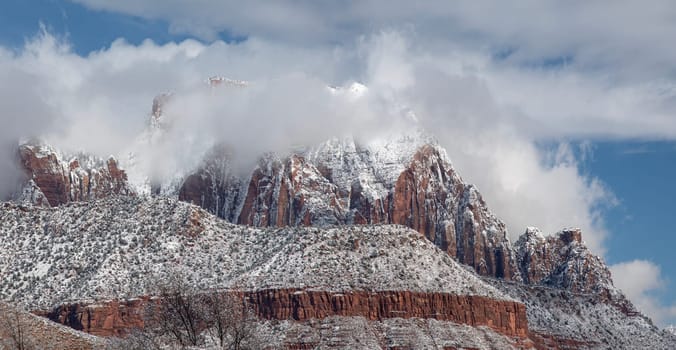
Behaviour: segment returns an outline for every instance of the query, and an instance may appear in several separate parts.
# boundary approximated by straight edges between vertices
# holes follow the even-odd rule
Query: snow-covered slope
[[[332,290],[390,290],[431,291],[488,296],[495,299],[509,299],[452,259],[415,231],[401,226],[358,226],[354,227],[261,229],[232,225],[192,205],[167,198],[114,197],[103,200],[69,204],[56,208],[29,208],[6,203],[0,209],[0,275],[4,276],[0,286],[2,299],[25,303],[29,308],[42,308],[70,300],[129,297],[147,293],[150,281],[173,269],[185,272],[198,288],[224,288],[234,285],[254,290],[269,288],[310,288]]]
[[[523,349],[510,338],[495,332],[487,327],[474,327],[430,319],[405,319],[397,318],[378,321],[371,321],[361,317],[332,317],[321,320],[315,320],[304,322],[292,322],[286,321],[265,323],[259,330],[273,347],[282,348],[329,349],[371,350],[376,349],[409,349],[432,350],[465,349]]]
[[[654,326],[648,318],[640,314],[622,294],[615,295],[612,302],[600,302],[597,293],[572,293],[563,289],[543,286],[531,286],[492,279],[484,279],[512,297],[525,303],[529,327],[530,337],[538,344],[538,348],[546,348],[554,344],[560,349],[661,349],[665,350],[676,349],[676,338],[667,336],[665,332]]]
[[[47,350],[74,349],[103,349],[106,344],[106,340],[57,324],[48,320],[7,304],[0,302],[0,350],[27,349],[43,349]]]

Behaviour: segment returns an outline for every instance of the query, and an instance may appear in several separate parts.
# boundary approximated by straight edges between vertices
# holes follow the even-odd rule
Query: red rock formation
[[[316,167],[308,162],[301,156],[293,155],[284,161],[271,157],[262,158],[258,168],[252,174],[240,214],[237,223],[264,227],[273,226],[303,225],[307,226],[317,224],[336,224],[344,221],[343,207],[339,198],[337,187],[324,178]],[[318,200],[321,196],[321,200],[308,203],[312,199]]]
[[[21,146],[19,150],[20,157],[24,168],[30,177],[41,190],[50,205],[59,205],[67,202],[68,196],[68,192],[66,184],[69,180],[64,171],[61,163],[56,154],[52,152],[45,154],[39,154],[40,147]]]
[[[126,173],[118,167],[116,160],[111,158],[106,161],[105,165],[97,168],[84,169],[78,159],[74,159],[69,163],[63,162],[54,151],[45,146],[25,144],[19,148],[21,163],[29,179],[29,186],[34,186],[33,191],[41,191],[49,206],[56,206],[73,201],[79,201],[105,197],[117,194],[133,194],[128,186]]]
[[[485,326],[510,337],[527,338],[528,330],[525,306],[517,302],[489,299],[488,297],[404,291],[385,291],[377,292],[357,291],[335,292],[289,289],[274,289],[251,292],[239,293],[253,308],[259,317],[265,319],[301,321],[311,319],[321,319],[332,316],[360,316],[372,320],[380,320],[388,318],[430,318],[475,326]],[[121,335],[136,327],[143,327],[144,310],[150,301],[148,297],[125,301],[113,301],[89,305],[83,303],[63,305],[47,313],[47,317],[57,322],[92,334],[104,336]]]
[[[348,188],[343,188],[334,179],[350,173],[353,160],[344,159],[346,170],[333,168],[319,160],[309,161],[303,156],[293,155],[283,160],[270,155],[262,158],[244,187],[227,166],[226,152],[213,152],[208,156],[204,166],[186,179],[180,191],[179,199],[193,203],[235,223],[258,226],[349,224],[378,224],[389,223],[406,225],[416,230],[461,262],[472,266],[481,274],[507,279],[520,279],[506,233],[505,225],[492,215],[475,188],[462,182],[438,147],[427,144],[418,149],[411,161],[391,185],[383,180],[379,185],[388,190],[380,197],[374,197],[366,192],[357,173]]]
[[[144,328],[145,309],[150,302],[148,297],[143,298],[128,300],[115,300],[99,304],[90,304],[80,303],[60,306],[49,312],[37,312],[36,314],[46,317],[56,322],[84,332],[99,336],[123,336],[131,330]]]
[[[405,291],[392,291],[370,292],[360,291],[340,292],[331,292],[288,289],[266,290],[245,294],[246,299],[250,301],[261,318],[282,320],[287,319],[299,320],[318,319],[333,316],[360,316],[372,320],[380,320],[388,318],[430,318],[475,326],[487,326],[504,335],[526,338],[527,334],[527,323],[524,305],[516,302],[497,300],[479,296],[467,296],[444,293],[432,293]]]
[[[577,293],[594,293],[599,295],[600,300],[608,301],[612,298],[609,290],[612,286],[610,271],[600,258],[592,254],[582,241],[580,229],[566,229],[555,235],[545,237],[537,229],[529,228],[525,234],[515,243],[519,265],[524,282],[528,284],[541,284],[564,289]]]
[[[392,193],[392,209],[388,223],[394,223],[408,226],[418,231],[462,263],[473,266],[479,274],[512,280],[517,274],[509,243],[505,236],[505,226],[491,214],[482,198],[473,186],[465,185],[437,149],[426,144],[416,153],[410,166],[399,177]]]

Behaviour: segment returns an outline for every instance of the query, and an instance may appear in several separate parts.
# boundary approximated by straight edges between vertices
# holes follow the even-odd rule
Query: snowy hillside
[[[71,328],[57,324],[45,318],[34,315],[30,313],[10,306],[4,303],[0,302],[0,315],[2,315],[0,322],[0,350],[25,349],[51,349],[55,350],[62,349],[103,349],[106,343],[104,339],[81,332],[76,331]]]
[[[152,278],[159,278],[170,269],[186,272],[192,283],[201,288],[217,288],[235,285],[249,289],[284,288],[309,288],[335,290],[395,290],[428,291],[489,296],[496,299],[509,299],[452,259],[415,231],[401,226],[360,226],[356,227],[259,229],[229,224],[192,205],[167,198],[144,199],[131,197],[114,197],[109,199],[69,204],[56,208],[31,208],[5,203],[0,210],[0,273],[3,277],[0,291],[1,299],[24,303],[28,308],[42,308],[69,300],[129,297],[147,293]]]
[[[545,343],[544,338],[556,338],[559,345],[566,344],[575,349],[657,349],[670,350],[676,348],[676,339],[668,337],[646,317],[642,315],[621,295],[616,295],[614,303],[599,302],[598,295],[574,293],[565,290],[540,286],[526,286],[522,284],[488,279],[484,279],[512,297],[525,303],[531,339]]]

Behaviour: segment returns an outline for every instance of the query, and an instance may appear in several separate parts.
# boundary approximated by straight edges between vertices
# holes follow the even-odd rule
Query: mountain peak
[[[563,241],[564,243],[569,244],[573,242],[575,242],[579,244],[582,244],[582,233],[580,229],[578,228],[571,228],[569,229],[565,229],[561,231],[558,233],[559,239]]]
[[[585,293],[600,292],[604,290],[614,289],[611,278],[609,269],[598,256],[593,255],[582,241],[582,234],[580,229],[565,229],[553,235],[545,237],[538,229],[529,228],[514,244],[520,271],[524,281],[529,284],[540,284],[570,290],[574,292]]]

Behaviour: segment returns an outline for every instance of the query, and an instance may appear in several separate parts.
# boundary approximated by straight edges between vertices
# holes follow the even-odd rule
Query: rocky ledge
[[[268,289],[249,292],[237,292],[238,296],[243,297],[261,319],[302,321],[336,316],[351,317],[362,317],[368,320],[378,321],[393,318],[409,318],[432,319],[474,326],[485,326],[500,334],[510,337],[528,338],[528,329],[525,306],[519,302],[503,300],[496,300],[481,296],[403,291],[355,291],[335,292],[300,289]],[[79,303],[62,305],[48,312],[38,312],[54,321],[98,336],[121,336],[135,328],[143,327],[144,311],[152,299],[147,297],[123,301],[118,300],[96,303]]]

